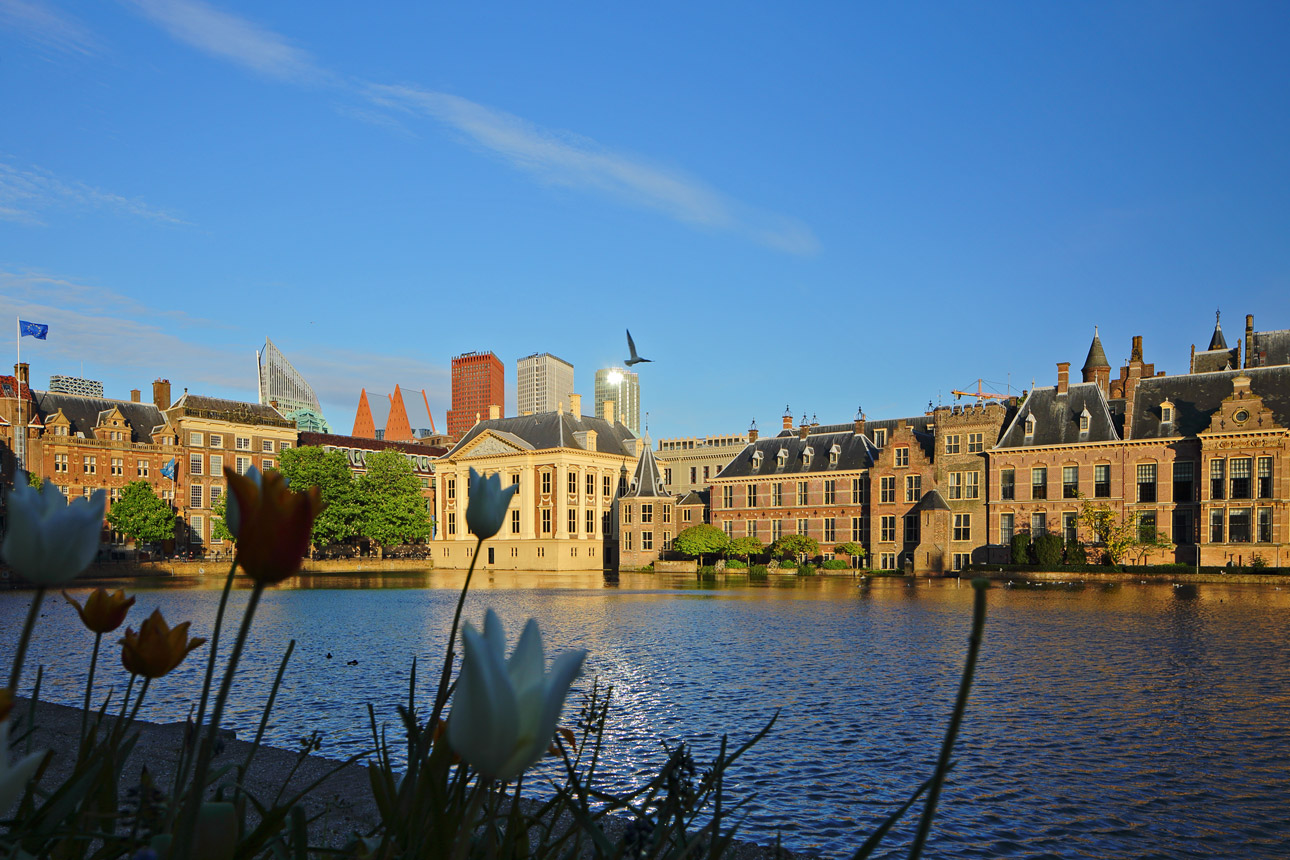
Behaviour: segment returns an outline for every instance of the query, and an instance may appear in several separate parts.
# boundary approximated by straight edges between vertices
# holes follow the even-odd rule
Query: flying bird
[[[643,358],[638,356],[636,347],[629,330],[627,330],[627,341],[631,355],[629,359],[623,363],[629,367],[642,362],[651,362],[651,359]]]

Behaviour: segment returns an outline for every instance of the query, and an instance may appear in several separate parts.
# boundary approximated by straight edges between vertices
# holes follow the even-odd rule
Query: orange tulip
[[[8,716],[14,704],[14,696],[12,690],[5,688],[0,688],[0,722],[3,722]],[[0,754],[7,754],[7,750],[3,750]]]
[[[129,672],[149,678],[158,678],[167,674],[179,665],[188,653],[206,642],[205,638],[188,639],[189,622],[184,622],[171,629],[166,623],[158,608],[142,623],[138,634],[128,627],[121,642],[122,648],[122,663]]]
[[[80,604],[64,590],[62,595],[77,611],[84,625],[92,632],[100,634],[108,633],[116,629],[123,623],[130,608],[135,602],[136,598],[132,597],[126,599],[123,589],[110,593],[100,586],[87,598],[84,607]]]
[[[258,487],[253,481],[226,467],[225,474],[231,491],[236,498],[239,512],[239,526],[237,540],[237,562],[247,574],[262,584],[276,583],[298,572],[310,544],[313,522],[323,507],[318,488],[314,487],[303,493],[291,491],[282,473],[271,470],[265,472]]]

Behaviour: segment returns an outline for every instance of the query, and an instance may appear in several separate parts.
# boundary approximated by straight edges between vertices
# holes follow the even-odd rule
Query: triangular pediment
[[[513,434],[490,429],[482,432],[455,454],[453,459],[508,455],[533,450],[533,446]]]

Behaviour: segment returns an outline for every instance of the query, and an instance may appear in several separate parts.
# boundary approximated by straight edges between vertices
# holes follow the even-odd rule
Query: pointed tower
[[[394,394],[390,396],[390,412],[387,421],[384,434],[384,440],[408,442],[414,441],[414,436],[411,429],[400,387],[396,384]]]
[[[1106,396],[1109,392],[1110,374],[1111,369],[1096,327],[1095,325],[1095,333],[1085,362],[1082,368],[1082,379],[1084,383],[1095,382]]]
[[[661,470],[659,469],[652,450],[650,437],[647,433],[643,441],[643,449],[624,498],[672,498],[666,489]]]
[[[374,422],[364,387],[361,392],[353,429],[351,436],[372,439],[376,438]]]
[[[1209,345],[1208,350],[1224,350],[1228,349],[1221,327],[1221,312],[1216,310],[1216,322],[1214,331]]]
[[[652,443],[647,433],[643,441],[643,448],[627,491],[618,499],[619,537],[619,567],[629,569],[642,568],[658,560],[669,547],[678,527],[674,514],[675,500],[667,491],[652,450]]]

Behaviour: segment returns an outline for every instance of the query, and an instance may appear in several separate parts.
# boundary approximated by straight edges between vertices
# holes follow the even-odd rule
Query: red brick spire
[[[352,434],[354,437],[376,439],[374,422],[367,398],[365,389],[362,389]]]

